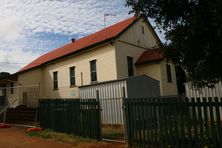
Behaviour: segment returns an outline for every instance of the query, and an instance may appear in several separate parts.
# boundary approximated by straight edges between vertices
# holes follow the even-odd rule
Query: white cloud
[[[15,72],[25,65],[33,60],[43,53],[58,46],[60,46],[66,42],[73,36],[79,38],[104,28],[104,14],[109,13],[116,14],[116,16],[109,16],[106,22],[108,26],[129,17],[128,12],[131,10],[125,6],[125,0],[12,0],[1,0],[0,11],[0,18],[1,22],[0,25],[0,71],[4,71]],[[62,36],[57,39],[56,36]]]
[[[1,19],[0,28],[0,38],[5,40],[8,41],[12,40],[12,41],[17,39],[21,36],[21,32],[23,28],[21,20],[18,19],[18,17],[13,16],[9,18],[5,18]]]
[[[14,71],[19,69],[17,68],[20,67],[24,66],[28,63],[34,59],[38,56],[40,55],[36,54],[35,54],[31,52],[24,52],[20,50],[9,50],[11,51],[0,50],[0,71],[16,72]]]
[[[0,21],[1,19],[0,28],[0,71],[4,71],[15,72],[28,63],[35,59],[43,52],[54,48],[59,45],[64,44],[65,40],[62,43],[61,38],[57,38],[54,40],[53,34],[58,35],[62,34],[67,36],[67,38],[72,36],[81,37],[101,29],[104,27],[103,17],[104,13],[114,13],[118,15],[115,17],[111,17],[107,20],[107,24],[110,25],[120,20],[127,18],[129,9],[125,7],[125,0],[51,0],[1,0],[0,11]],[[51,36],[39,36],[38,33],[45,34],[51,34]]]
[[[79,32],[90,33],[96,30],[103,28],[103,13],[116,13],[117,17],[109,21],[115,22],[121,19],[128,17],[128,13],[129,9],[124,6],[126,0],[106,0],[108,1],[100,0],[83,0],[79,1],[73,0],[32,0],[32,2],[25,0],[14,0],[13,2],[4,4],[7,6],[0,6],[7,8],[11,7],[15,13],[18,12],[22,15],[25,21],[23,26],[27,29],[32,31],[32,33],[41,32],[50,32],[70,34],[71,33],[81,33]],[[4,0],[9,1],[11,0]]]

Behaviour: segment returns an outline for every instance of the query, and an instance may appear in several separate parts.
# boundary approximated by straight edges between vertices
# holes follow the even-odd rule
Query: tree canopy
[[[159,28],[165,31],[166,40],[167,42],[163,44],[163,48],[168,58],[176,64],[180,65],[186,72],[189,79],[193,81],[196,86],[212,85],[222,79],[222,0],[127,0],[127,6],[132,6],[133,12],[137,15],[143,15],[154,20]]]
[[[7,78],[10,76],[10,73],[6,72],[0,72],[0,80]]]

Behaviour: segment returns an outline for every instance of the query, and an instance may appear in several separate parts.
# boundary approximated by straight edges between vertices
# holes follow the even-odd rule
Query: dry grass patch
[[[110,139],[123,141],[124,139],[124,129],[122,128],[116,128],[104,127],[106,128],[102,128],[102,137],[105,139]]]
[[[45,139],[49,139],[61,142],[68,143],[74,145],[78,145],[78,144],[83,142],[86,143],[96,142],[96,140],[90,139],[89,138],[85,138],[78,136],[69,135],[64,133],[60,133],[49,130],[43,130],[45,131],[33,132],[27,132],[28,135],[34,137],[32,136],[36,137],[40,137]]]
[[[110,143],[99,141],[93,139],[85,138],[77,136],[69,135],[63,133],[59,133],[49,130],[43,130],[45,131],[35,132],[27,132],[28,135],[32,137],[39,137],[44,139],[48,139],[59,142],[66,143],[73,145],[76,148],[125,148],[127,147],[123,144],[115,143]]]

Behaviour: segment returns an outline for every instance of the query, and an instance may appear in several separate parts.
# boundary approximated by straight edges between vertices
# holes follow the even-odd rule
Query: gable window
[[[75,86],[76,82],[75,81],[75,67],[71,67],[69,68],[70,72],[70,86]]]
[[[56,71],[54,72],[53,73],[53,89],[56,90],[58,89],[58,72]]]
[[[145,30],[143,25],[141,28],[142,32],[142,34],[145,34]]]
[[[91,62],[90,60],[90,72],[91,78],[91,82],[97,81],[97,73],[96,64],[96,60],[92,60]]]
[[[14,93],[14,89],[13,86],[14,88],[14,83],[12,81],[10,84],[11,88],[10,89],[10,93],[13,94]]]
[[[167,76],[167,82],[171,83],[172,81],[171,68],[169,64],[166,64],[166,68]]]
[[[131,77],[129,76],[134,76],[134,72],[133,63],[133,57],[131,57],[127,56],[128,72],[128,76]]]

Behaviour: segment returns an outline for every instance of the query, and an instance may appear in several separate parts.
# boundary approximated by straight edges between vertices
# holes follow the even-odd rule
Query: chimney
[[[72,38],[71,41],[73,44],[75,42],[75,38]]]

